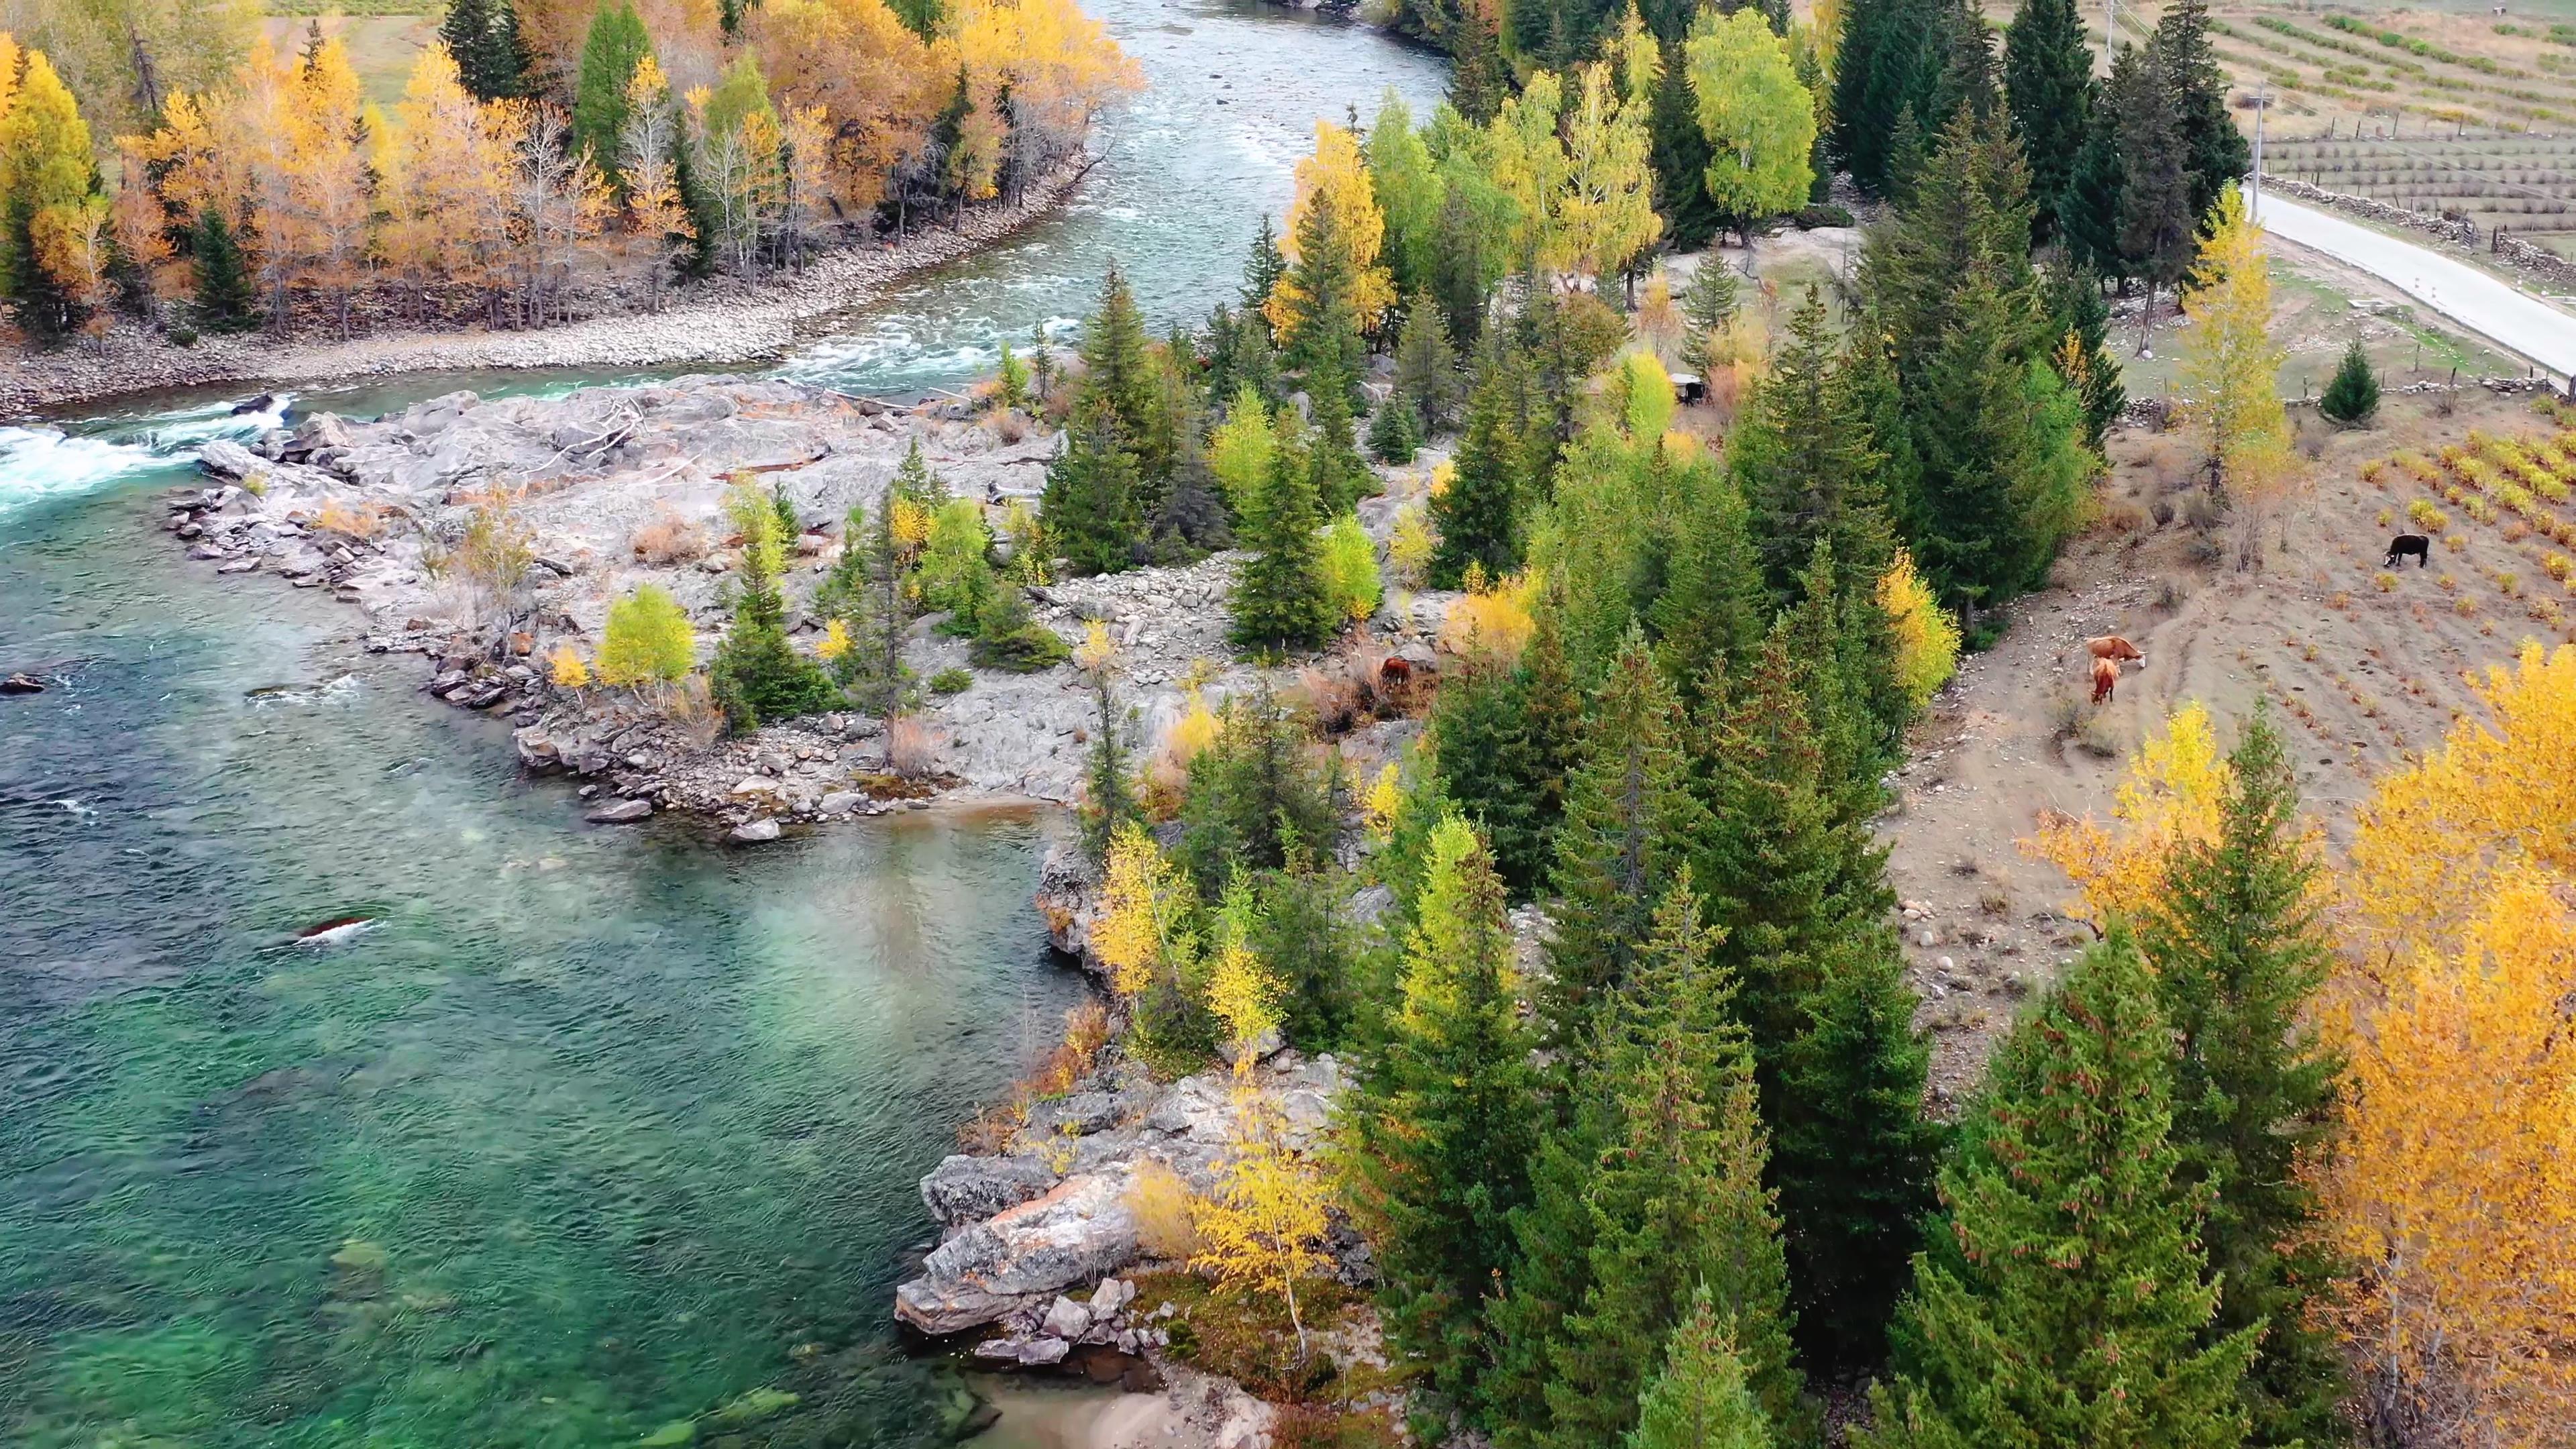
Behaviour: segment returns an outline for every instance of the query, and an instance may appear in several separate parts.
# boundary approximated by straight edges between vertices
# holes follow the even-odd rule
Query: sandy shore
[[[952,227],[916,233],[901,243],[871,243],[828,254],[798,272],[751,284],[725,278],[689,290],[682,301],[657,313],[608,315],[541,330],[376,333],[344,340],[279,340],[262,337],[206,337],[190,348],[176,347],[138,328],[121,327],[103,339],[47,354],[14,349],[0,361],[0,416],[20,417],[137,392],[228,382],[296,383],[458,369],[579,368],[604,370],[745,363],[784,354],[819,319],[862,304],[902,277],[971,254],[1055,209],[1089,169],[1078,162],[1030,188],[1017,203],[977,209]]]

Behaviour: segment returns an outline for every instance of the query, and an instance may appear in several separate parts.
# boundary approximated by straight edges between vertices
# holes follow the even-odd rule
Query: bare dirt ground
[[[2113,436],[2102,524],[2065,554],[2052,587],[2019,603],[1999,645],[1968,660],[1918,729],[1895,809],[1882,821],[1895,893],[1930,913],[1903,921],[1924,1023],[1935,1033],[1934,1095],[1955,1105],[2021,1001],[2092,941],[2091,928],[2065,913],[2073,892],[2064,875],[2020,848],[2044,810],[2106,818],[2129,754],[2177,708],[2195,699],[2209,710],[2224,743],[2258,704],[2267,701],[2291,739],[2307,807],[2340,843],[2372,778],[2407,752],[2433,746],[2471,700],[2464,674],[2508,661],[2527,636],[2553,645],[2576,634],[2548,616],[2576,606],[2540,566],[2547,542],[2452,514],[2427,566],[2381,576],[2385,546],[2421,489],[2397,469],[2363,482],[2361,464],[2409,447],[2428,453],[2477,429],[2503,437],[2555,432],[2525,398],[2469,390],[2444,417],[2435,395],[2391,396],[2373,429],[2326,434],[2311,414],[2301,424],[2320,447],[2313,495],[2265,530],[2259,566],[2237,569],[2238,523],[2205,533],[2188,522],[2192,449],[2186,434],[2132,430]],[[2085,637],[2123,633],[2147,655],[2098,711],[2084,702]]]

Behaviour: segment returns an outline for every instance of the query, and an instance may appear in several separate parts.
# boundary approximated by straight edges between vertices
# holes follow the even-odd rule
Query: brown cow
[[[2144,654],[2129,641],[2118,634],[2085,639],[2085,647],[2093,660],[2134,661],[2144,664]]]
[[[2094,660],[2091,666],[2092,690],[2092,703],[2098,705],[2113,697],[2120,672],[2117,661],[2106,656]]]

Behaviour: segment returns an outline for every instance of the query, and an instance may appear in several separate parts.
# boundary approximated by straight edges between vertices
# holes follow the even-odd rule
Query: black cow
[[[2412,555],[2419,560],[2419,568],[2429,567],[2430,538],[2419,534],[2401,534],[2391,539],[2383,566],[2391,568],[2400,566],[2402,558]]]

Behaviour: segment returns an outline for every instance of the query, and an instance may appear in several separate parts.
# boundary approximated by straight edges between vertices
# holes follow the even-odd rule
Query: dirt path
[[[2204,704],[2226,743],[2259,701],[2268,701],[2291,741],[2306,806],[2340,843],[2374,776],[2405,753],[2434,744],[2471,699],[2463,672],[2508,662],[2524,637],[2564,641],[2576,601],[2542,570],[2546,541],[2455,515],[2427,566],[2381,576],[2385,543],[2420,490],[2397,469],[2363,482],[2361,464],[2408,446],[2429,451],[2476,428],[2504,436],[2550,431],[2523,399],[2471,392],[2444,418],[2428,396],[2391,398],[2376,429],[2318,436],[2317,489],[2281,530],[2266,527],[2262,566],[2239,572],[2233,525],[2206,536],[2186,522],[2188,450],[2180,435],[2118,434],[2103,526],[2067,551],[2053,588],[2020,602],[1999,645],[1968,660],[1918,730],[1895,808],[1881,823],[1899,899],[1931,908],[1902,920],[1925,1024],[1935,1032],[1934,1092],[1949,1103],[1974,1082],[1988,1048],[2027,996],[2092,940],[2091,928],[2063,913],[2073,893],[2064,875],[2021,849],[2043,810],[2106,818],[2130,752],[2188,700]],[[2084,638],[2122,633],[2146,653],[2099,711],[2086,704]]]

